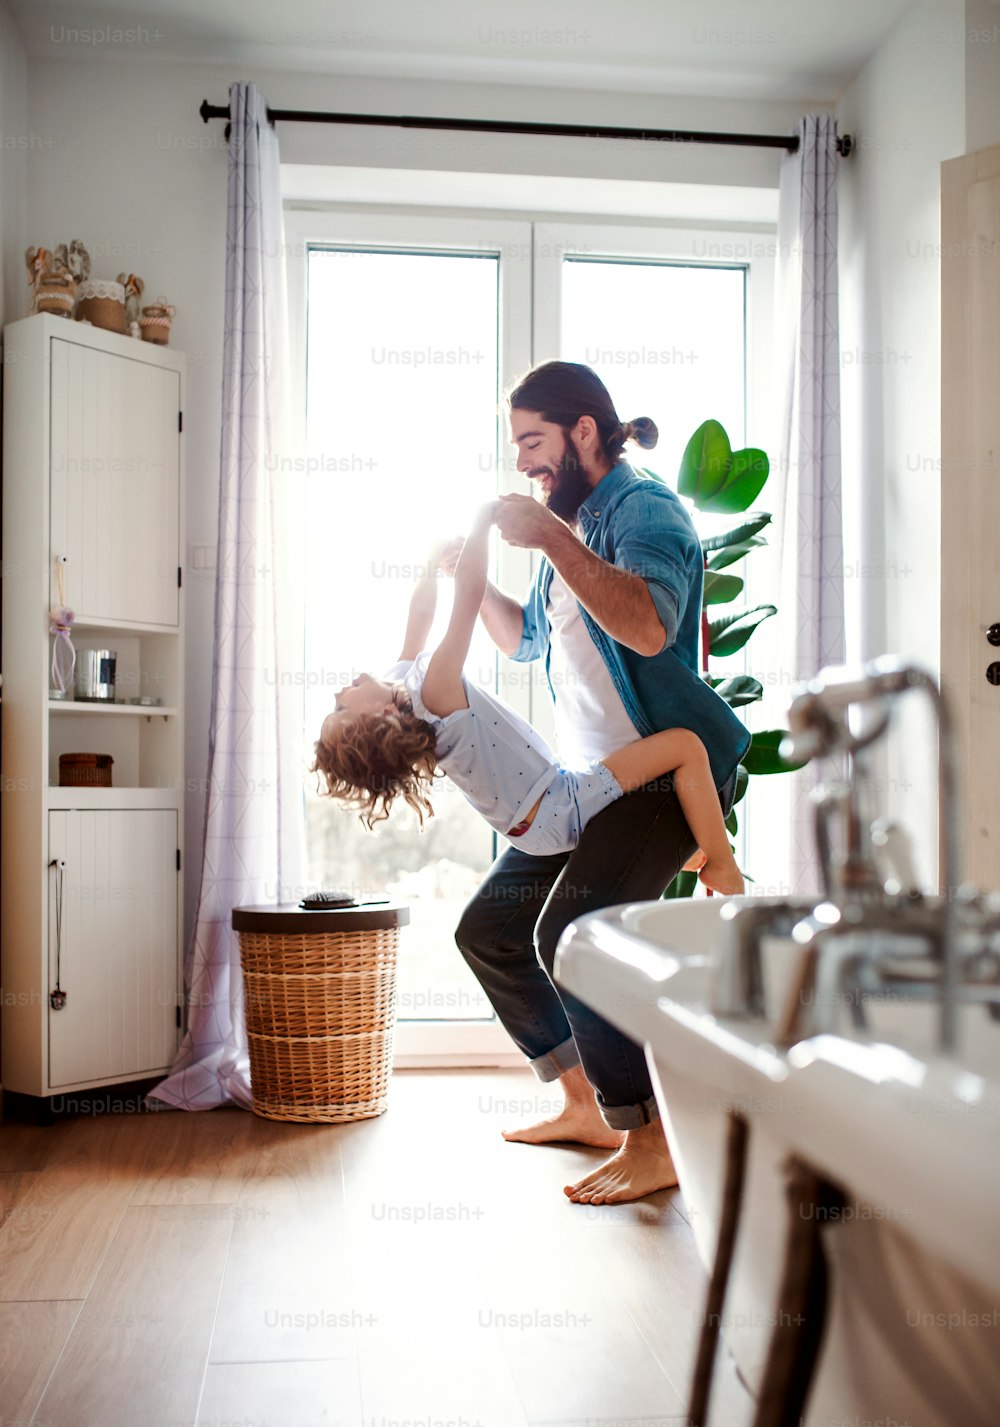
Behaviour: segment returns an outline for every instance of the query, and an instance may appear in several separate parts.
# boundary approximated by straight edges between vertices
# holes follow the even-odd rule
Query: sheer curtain
[[[284,562],[281,524],[295,504],[277,491],[302,467],[294,455],[286,384],[288,368],[283,227],[277,137],[268,123],[266,100],[252,83],[231,86],[222,421],[212,697],[203,862],[195,929],[186,965],[188,1029],[171,1075],[153,1090],[151,1098],[182,1109],[208,1109],[227,1101],[251,1105],[238,940],[230,925],[231,908],[299,897],[304,867],[300,756],[301,722],[295,690],[302,680],[301,609],[294,566]]]
[[[781,692],[784,713],[796,684],[814,675],[823,666],[844,662],[844,576],[841,477],[840,373],[836,122],[832,115],[806,115],[799,124],[799,150],[783,159],[780,181],[775,303],[774,366],[777,407],[776,449],[780,503],[776,512],[779,537],[779,615],[773,622],[773,682]],[[788,834],[789,891],[802,893],[819,890],[810,791],[817,781],[817,770],[811,769],[767,781],[776,804],[781,802]],[[778,806],[770,810],[776,824]]]

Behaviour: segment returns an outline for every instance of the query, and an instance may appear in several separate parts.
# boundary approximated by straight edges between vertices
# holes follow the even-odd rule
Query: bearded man
[[[652,448],[658,433],[649,417],[621,423],[606,387],[589,366],[555,361],[535,367],[507,395],[512,444],[518,449],[517,467],[535,486],[535,495],[503,496],[496,525],[507,543],[541,552],[536,575],[524,604],[490,585],[480,615],[497,648],[516,661],[544,658],[554,701],[558,755],[565,767],[584,767],[630,742],[667,728],[689,728],[705,743],[724,812],[732,805],[736,768],[751,741],[744,725],[698,675],[704,558],[699,539],[681,499],[662,482],[636,472],[621,456],[626,439]],[[507,1029],[542,1082],[560,1081],[566,1099],[560,1115],[504,1134],[521,1143],[575,1142],[616,1151],[610,1158],[564,1191],[575,1203],[622,1203],[677,1184],[643,1050],[554,982],[556,946],[566,925],[583,914],[617,903],[658,898],[696,849],[669,776],[619,799],[590,822],[574,851],[547,857],[530,856],[511,846],[499,857],[460,919],[455,941]]]

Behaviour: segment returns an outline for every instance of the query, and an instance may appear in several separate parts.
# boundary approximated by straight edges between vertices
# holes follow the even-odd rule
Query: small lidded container
[[[142,308],[139,321],[142,340],[162,345],[168,344],[172,321],[177,310],[161,296],[157,298],[155,303]]]

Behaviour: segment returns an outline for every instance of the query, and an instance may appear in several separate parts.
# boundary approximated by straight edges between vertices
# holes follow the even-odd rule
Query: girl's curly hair
[[[333,735],[328,741],[318,740],[315,745],[315,760],[310,770],[323,776],[326,794],[360,813],[362,823],[371,831],[374,823],[386,819],[395,800],[401,797],[416,813],[422,829],[425,815],[432,818],[434,812],[428,795],[437,766],[435,733],[431,725],[403,705],[398,714],[362,714],[353,719],[335,722]]]

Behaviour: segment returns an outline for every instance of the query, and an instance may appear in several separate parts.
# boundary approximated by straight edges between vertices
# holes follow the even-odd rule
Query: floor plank
[[[364,1326],[355,1310],[349,1265],[348,1234],[344,1212],[339,1126],[283,1124],[258,1120],[238,1202],[233,1208],[234,1226],[211,1349],[212,1363],[284,1360],[322,1360],[357,1355],[357,1329]]]
[[[81,1308],[80,1302],[41,1302],[0,1303],[0,1386],[2,1390],[1,1424],[26,1424],[30,1422]]]
[[[359,1359],[364,1424],[425,1423],[453,1423],[462,1427],[527,1427],[527,1419],[499,1343],[484,1336],[451,1338],[418,1336],[414,1341],[385,1333],[377,1347],[362,1352]]]
[[[133,1204],[209,1203],[232,1204],[238,1199],[243,1180],[244,1158],[252,1140],[255,1118],[238,1109],[224,1107],[215,1110],[195,1113],[175,1112],[158,1113],[155,1144],[131,1200]]]
[[[353,1359],[276,1362],[209,1365],[195,1427],[251,1427],[252,1423],[265,1427],[356,1427],[363,1421],[357,1365]]]
[[[52,1127],[42,1127],[4,1121],[0,1128],[0,1172],[28,1172],[40,1170],[49,1162],[53,1147]]]
[[[154,1136],[146,1117],[121,1115],[88,1117],[48,1127],[53,1140],[47,1166],[18,1199],[17,1210],[0,1234],[0,1301],[81,1299],[86,1296],[121,1219]]]
[[[126,1211],[95,1282],[69,1336],[59,1367],[37,1407],[38,1420],[64,1427],[90,1427],[103,1422],[125,1427],[193,1422],[197,1409],[232,1224],[202,1206],[137,1206]]]
[[[17,1172],[5,1171],[0,1173],[0,1233],[10,1223],[24,1217],[24,1211],[21,1206],[22,1202],[38,1181],[38,1172]]]

